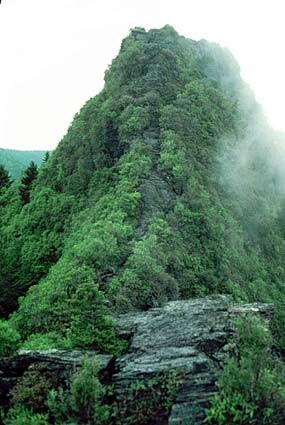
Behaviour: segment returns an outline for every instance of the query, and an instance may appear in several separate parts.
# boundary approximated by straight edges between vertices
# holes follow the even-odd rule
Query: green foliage
[[[124,271],[119,279],[115,278],[110,285],[110,289],[114,291],[113,296],[116,300],[117,305],[120,310],[128,310],[134,307],[145,309],[163,302],[170,298],[176,298],[178,293],[178,286],[176,281],[167,271],[168,266],[170,265],[171,259],[167,249],[167,241],[170,235],[171,231],[166,222],[161,219],[157,219],[153,224],[149,226],[149,234],[141,240],[135,243],[133,250],[126,263]]]
[[[57,195],[50,189],[46,188],[37,193],[30,204],[26,206],[25,211],[20,215],[21,227],[21,231],[25,236],[22,241],[21,251],[22,265],[21,274],[25,275],[30,283],[37,283],[41,277],[45,276],[50,266],[56,262],[60,256],[62,251],[62,242],[68,223],[68,218],[73,206],[73,198],[69,196],[65,196],[61,194]]]
[[[47,274],[49,267],[57,261],[61,254],[64,239],[68,230],[68,226],[73,207],[73,197],[62,194],[56,194],[51,188],[46,188],[36,192],[30,203],[26,205],[22,208],[16,197],[15,189],[11,188],[7,192],[11,200],[9,205],[13,208],[14,214],[11,218],[11,211],[8,207],[0,216],[1,249],[0,288],[0,309],[1,315],[6,316],[17,306],[17,298],[25,293],[29,286],[39,282],[37,281]],[[13,298],[11,298],[11,287],[13,291]]]
[[[50,156],[50,155],[49,151],[46,151],[45,154],[44,158],[44,162],[47,162]]]
[[[18,327],[25,339],[33,333],[43,334],[52,330],[70,342],[71,346],[83,348],[91,348],[115,353],[121,351],[125,346],[115,338],[112,321],[106,307],[107,301],[97,284],[104,288],[106,279],[113,274],[122,263],[129,253],[128,245],[133,235],[133,226],[141,195],[132,187],[149,166],[147,152],[140,144],[136,144],[127,155],[124,163],[119,162],[118,166],[119,178],[118,188],[114,191],[113,189],[99,200],[94,208],[86,208],[74,222],[72,235],[66,245],[65,254],[61,259],[51,270],[47,278],[41,282],[38,287],[31,288],[25,300],[21,302],[19,311],[15,318]],[[55,195],[53,204],[53,190],[47,189],[34,197],[31,204],[25,208],[37,208],[39,215],[32,214],[35,224],[29,218],[28,225],[38,228],[43,223],[44,230],[48,219],[50,222],[48,227],[53,243],[54,237],[53,226],[59,226],[58,220],[53,221],[49,215],[50,211],[55,212],[55,207],[60,208],[59,200],[62,195]],[[26,258],[30,261],[32,257],[42,252],[38,249],[35,253],[31,252]],[[136,159],[140,153],[140,160],[136,164],[136,168],[130,167]],[[36,237],[35,242],[44,233],[40,232]],[[36,202],[40,194],[43,202]],[[35,266],[40,264],[35,257]],[[48,239],[44,241],[46,248]],[[131,183],[128,176],[132,178]]]
[[[138,425],[142,425],[152,423],[158,417],[168,417],[170,410],[176,398],[178,389],[179,389],[183,381],[182,374],[176,371],[168,371],[160,374],[146,381],[141,380],[135,381],[121,394],[116,406],[113,406],[116,425],[131,425],[135,423]]]
[[[11,184],[11,180],[8,172],[2,164],[0,164],[0,193]]]
[[[159,30],[146,31],[136,27],[123,42],[120,53],[106,73],[104,89],[99,95],[88,100],[74,119],[58,147],[40,168],[37,177],[35,165],[24,175],[19,189],[15,183],[0,193],[0,316],[7,317],[13,312],[9,322],[20,333],[24,348],[77,348],[119,354],[126,344],[116,337],[112,316],[120,312],[145,309],[159,305],[169,300],[218,293],[231,293],[236,301],[263,301],[276,303],[277,307],[272,327],[277,349],[284,352],[284,315],[282,311],[285,294],[284,190],[279,191],[280,177],[272,165],[276,162],[271,141],[274,135],[265,123],[259,107],[240,79],[238,66],[227,51],[207,42],[194,42],[179,36],[172,27],[167,26]],[[280,410],[282,384],[272,363],[266,347],[271,343],[266,340],[260,345],[241,345],[241,359],[230,359],[224,370],[225,380],[221,388],[222,397],[216,401],[222,415],[237,422],[252,417],[276,419],[270,409]],[[75,408],[74,400],[62,389],[55,396],[66,420],[73,414],[77,421],[80,414]],[[274,391],[274,402],[270,399],[267,390],[270,386]],[[264,400],[264,405],[251,395],[253,391]],[[261,330],[255,337],[256,341],[263,341]],[[268,361],[268,368],[261,367]]]
[[[16,385],[12,389],[9,394],[11,399],[11,403],[16,409],[27,408],[31,411],[39,413],[45,413],[45,402],[50,391],[53,388],[58,384],[58,378],[54,373],[50,372],[43,373],[43,370],[33,364],[17,381]]]
[[[19,407],[21,408],[10,409],[9,412],[7,416],[4,420],[4,425],[49,425],[48,417],[46,414],[42,414],[34,413],[23,407]]]
[[[71,398],[70,399],[70,405],[72,410],[73,410],[83,423],[95,423],[97,424],[106,422],[109,416],[107,408],[100,403],[104,394],[104,391],[98,379],[98,366],[91,362],[86,361],[83,365],[81,371],[73,378],[70,389]]]
[[[79,266],[74,262],[63,260],[53,267],[50,276],[43,281],[38,287],[31,287],[25,299],[21,299],[19,310],[11,319],[24,338],[31,336],[27,343],[41,343],[41,338],[48,339],[52,337],[53,343],[58,347],[62,344],[70,347],[85,348],[114,353],[121,351],[124,347],[116,337],[112,320],[108,313],[105,297],[94,281],[94,274],[91,268],[86,266]],[[44,333],[43,337],[38,336],[35,341],[31,335]],[[62,336],[63,341],[59,342]]]
[[[109,424],[110,412],[108,406],[104,405],[102,402],[105,392],[98,379],[98,366],[96,362],[85,360],[83,363],[82,368],[73,376],[69,390],[64,390],[60,388],[59,390],[52,390],[49,394],[47,405],[49,409],[50,415],[58,425],[64,423],[73,423],[74,419],[76,424],[97,425]]]
[[[207,412],[207,422],[221,425],[230,423],[247,424],[280,424],[284,422],[285,416],[285,372],[284,365],[272,356],[271,351],[272,337],[265,323],[257,317],[248,317],[238,321],[237,325],[237,329],[239,336],[237,351],[234,356],[228,358],[225,363],[222,371],[219,376],[217,386],[218,392],[214,398]]]
[[[45,333],[34,333],[29,336],[24,342],[21,346],[21,350],[40,350],[57,349],[62,350],[71,348],[71,341],[66,337],[58,333],[54,332],[49,332]]]
[[[74,374],[68,387],[64,388],[51,389],[47,396],[47,391],[51,383],[49,379],[38,376],[37,371],[28,373],[17,385],[12,393],[15,407],[9,410],[7,418],[7,424],[12,425],[14,420],[16,425],[28,424],[30,419],[32,425],[38,418],[38,424],[53,423],[57,425],[69,424],[102,425],[113,423],[117,425],[137,424],[142,425],[150,423],[155,417],[167,418],[178,391],[183,381],[183,374],[177,371],[163,372],[145,381],[139,380],[134,382],[120,395],[119,399],[114,399],[114,395],[100,384],[98,377],[98,362],[85,359],[80,369]],[[45,410],[49,414],[36,414],[31,411]],[[112,402],[108,401],[111,395]],[[35,382],[32,386],[30,381]]]
[[[67,334],[73,347],[84,348],[91,348],[91,349],[115,354],[119,354],[125,347],[125,343],[118,340],[115,335],[114,327],[112,318],[108,314],[108,312],[105,306],[105,300],[103,295],[94,284],[86,284],[80,286],[70,303],[71,309],[71,324],[70,329]]]
[[[276,302],[274,306],[274,312],[270,325],[272,333],[274,337],[274,342],[278,351],[282,354],[283,358],[284,357],[285,351],[285,336],[284,332],[285,326],[285,312],[283,299],[282,295],[284,294],[279,294],[279,298],[277,293],[275,297],[276,301]]]
[[[207,423],[222,424],[226,424],[233,423],[242,424],[255,423],[254,416],[257,410],[257,405],[251,403],[244,399],[242,394],[238,392],[229,395],[223,390],[217,395],[215,395],[212,401],[212,405],[214,406],[207,411]]]
[[[148,109],[140,106],[135,106],[131,105],[126,107],[120,117],[122,123],[120,126],[120,137],[124,140],[128,140],[142,136],[144,130],[149,126],[150,120],[149,113]]]
[[[31,161],[40,166],[44,158],[44,151],[20,151],[8,149],[0,149],[0,162],[10,174],[13,180],[19,180],[24,170],[27,168]]]
[[[18,332],[6,321],[2,320],[0,320],[0,357],[9,356],[13,354],[18,348],[20,343],[20,336]]]
[[[36,164],[32,161],[31,162],[28,168],[26,169],[22,178],[19,190],[21,200],[23,205],[29,203],[30,199],[30,194],[34,180],[36,179],[38,173]]]

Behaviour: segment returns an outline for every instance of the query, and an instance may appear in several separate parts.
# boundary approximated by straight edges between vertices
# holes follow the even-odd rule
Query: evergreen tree
[[[3,165],[1,163],[0,165],[0,191],[4,188],[8,187],[11,184],[11,180],[9,175],[7,171]]]
[[[31,162],[28,168],[26,169],[22,178],[19,190],[21,199],[23,205],[29,203],[30,199],[30,192],[34,181],[37,176],[38,172],[36,164],[32,161]]]

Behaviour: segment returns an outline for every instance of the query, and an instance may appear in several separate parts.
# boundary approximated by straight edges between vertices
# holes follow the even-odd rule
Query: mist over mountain
[[[13,185],[1,192],[0,209],[0,310],[3,318],[9,318],[8,324],[20,335],[22,347],[94,350],[117,355],[125,349],[125,343],[116,334],[113,320],[118,314],[141,311],[164,305],[168,301],[228,293],[237,303],[266,302],[275,304],[275,313],[272,325],[275,346],[281,354],[285,349],[283,304],[285,299],[285,242],[284,155],[279,155],[275,134],[268,124],[253,94],[241,78],[239,66],[229,51],[213,43],[189,40],[177,34],[171,26],[157,30],[133,29],[123,41],[119,53],[105,74],[105,85],[101,93],[90,99],[75,116],[66,134],[48,160],[42,165],[29,190],[29,202],[22,203],[17,185]],[[278,375],[272,365],[272,375],[276,381]],[[271,410],[272,405],[266,401],[265,405]]]

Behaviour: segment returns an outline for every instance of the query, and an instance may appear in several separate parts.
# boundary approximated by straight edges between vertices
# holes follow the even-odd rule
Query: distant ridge
[[[13,179],[19,179],[22,173],[32,160],[39,166],[44,159],[45,151],[21,151],[17,150],[7,149],[0,148],[0,162],[7,170],[10,174]]]

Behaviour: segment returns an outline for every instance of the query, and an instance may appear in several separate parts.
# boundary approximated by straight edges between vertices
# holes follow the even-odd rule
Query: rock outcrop
[[[176,196],[168,181],[164,178],[157,168],[157,163],[160,155],[159,134],[155,131],[149,131],[144,133],[144,143],[151,148],[153,162],[153,166],[148,176],[143,179],[138,189],[142,197],[142,205],[141,214],[139,218],[138,225],[136,230],[138,235],[142,236],[146,233],[148,226],[156,216],[163,217],[173,206],[175,202]]]
[[[118,332],[125,337],[133,335],[128,353],[116,360],[117,374],[114,375],[113,379],[117,387],[129,385],[130,381],[145,378],[165,370],[182,370],[185,376],[183,385],[172,408],[168,423],[172,425],[181,424],[189,425],[202,423],[204,418],[204,410],[213,394],[215,383],[214,371],[227,352],[233,347],[227,342],[233,333],[232,320],[234,316],[249,314],[260,314],[269,318],[272,310],[272,306],[264,304],[233,305],[227,296],[217,296],[201,299],[168,302],[164,307],[149,310],[148,312],[124,315],[118,321]]]
[[[116,359],[109,356],[99,356],[101,366],[100,371],[100,378],[102,382],[113,382],[115,389],[115,394],[119,395],[133,382],[139,380],[146,380],[164,371],[178,371],[183,372],[183,381],[167,421],[157,418],[156,424],[167,423],[171,425],[180,425],[203,424],[204,412],[213,394],[215,385],[215,370],[223,359],[226,353],[234,347],[228,342],[233,333],[233,318],[240,315],[253,314],[260,314],[269,319],[272,311],[272,306],[267,304],[258,304],[234,305],[227,296],[213,296],[207,298],[184,301],[175,301],[167,303],[164,307],[152,309],[146,312],[122,315],[117,320],[117,330],[119,335],[130,341],[127,353]],[[42,352],[21,352],[14,359],[0,361],[0,381],[1,401],[8,401],[7,394],[19,377],[29,370],[35,363],[40,368],[43,374],[47,371],[54,371],[61,380],[67,380],[74,371],[80,366],[83,356],[95,357],[94,353],[71,352],[52,350]]]

